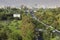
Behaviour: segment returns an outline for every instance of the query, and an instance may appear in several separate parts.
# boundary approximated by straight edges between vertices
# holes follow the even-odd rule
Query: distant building
[[[21,19],[21,14],[19,14],[15,13],[17,14],[13,14],[13,18],[19,20]]]
[[[21,20],[22,16],[21,18],[21,14],[16,13],[14,14],[2,14],[4,15],[0,16],[0,20]]]
[[[13,17],[17,17],[20,18],[20,14],[13,14]]]

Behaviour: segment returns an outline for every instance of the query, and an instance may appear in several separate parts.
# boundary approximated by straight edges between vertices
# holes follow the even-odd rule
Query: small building
[[[22,14],[19,14],[15,13],[14,15],[13,13],[13,18],[19,20],[20,20],[22,16],[20,15]]]
[[[22,18],[21,14],[16,13],[14,14],[4,14],[0,16],[0,20],[21,20]]]
[[[17,17],[20,18],[20,14],[13,14],[13,17]]]

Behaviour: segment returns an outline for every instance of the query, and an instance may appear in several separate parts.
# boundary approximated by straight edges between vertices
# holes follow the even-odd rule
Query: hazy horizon
[[[60,0],[0,0],[0,6],[11,6],[20,7],[22,5],[26,5],[30,7],[56,7],[54,6],[60,7]]]

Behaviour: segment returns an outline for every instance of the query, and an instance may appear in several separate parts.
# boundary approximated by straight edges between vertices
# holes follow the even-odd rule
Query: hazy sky
[[[10,6],[14,6],[18,7],[23,4],[31,6],[32,7],[37,5],[34,4],[39,4],[36,6],[40,5],[38,6],[43,6],[47,7],[50,6],[48,7],[60,6],[60,0],[0,0],[0,6],[4,5],[7,6],[7,5]]]

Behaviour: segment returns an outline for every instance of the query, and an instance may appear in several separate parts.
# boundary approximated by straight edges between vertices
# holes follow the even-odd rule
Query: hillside
[[[5,8],[1,8],[0,11],[0,18],[5,14],[9,14],[20,13],[21,15],[21,19],[20,20],[12,19],[12,20],[8,18],[10,17],[7,17],[7,20],[0,20],[0,40],[34,40],[36,36],[37,37],[39,34],[39,32],[35,31],[36,28],[45,30],[44,32],[43,30],[42,37],[43,39],[46,40],[57,40],[57,37],[59,37],[58,34],[50,32],[55,29],[60,30],[60,8],[49,9],[45,9],[41,8],[42,9],[36,10],[38,11],[34,13],[34,16],[38,19],[40,19],[38,20],[48,25],[53,27],[53,30],[52,28],[48,28],[47,30],[47,27],[36,20],[32,18],[31,14],[28,12],[26,16],[25,8],[23,9],[24,8],[20,9],[14,8],[6,7],[8,8],[3,9]],[[36,34],[37,32],[37,36]],[[27,7],[27,9],[28,9],[28,8]]]

